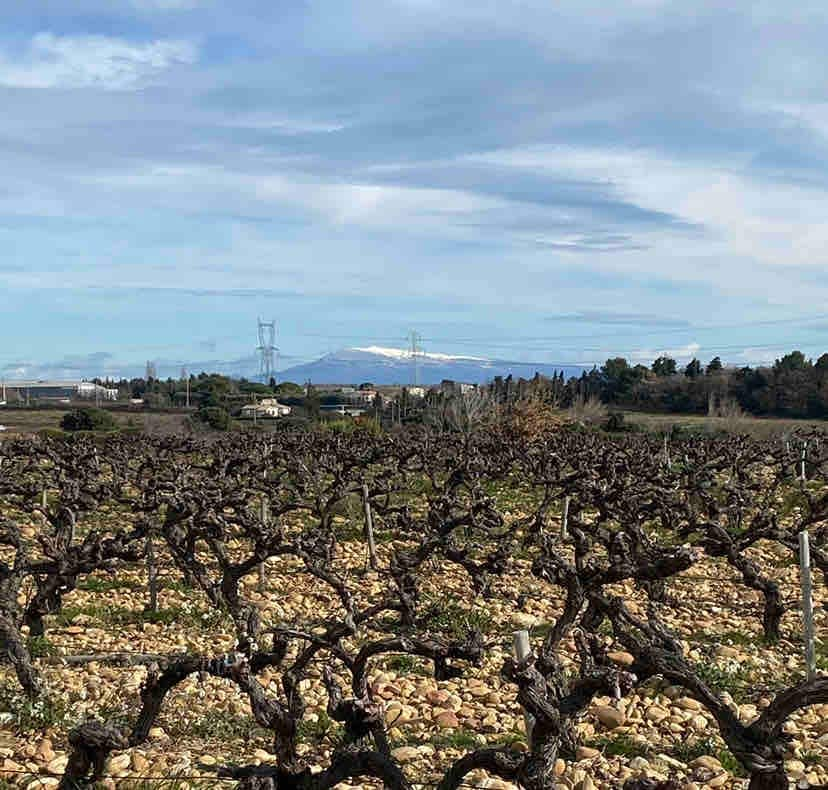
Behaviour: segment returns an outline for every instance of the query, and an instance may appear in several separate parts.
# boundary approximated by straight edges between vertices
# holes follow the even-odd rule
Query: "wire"
[[[433,336],[423,336],[425,341],[478,347],[503,348],[526,348],[526,344],[546,344],[579,340],[597,340],[604,338],[615,340],[620,337],[642,337],[681,334],[691,335],[695,333],[765,326],[799,325],[828,319],[828,314],[817,314],[798,318],[772,319],[717,325],[692,325],[640,331],[614,332],[604,334],[515,336],[505,342],[503,333],[494,337],[460,338]],[[362,340],[373,343],[382,342],[401,342],[407,339],[402,336],[381,336],[363,333],[346,333],[338,334],[289,331],[282,333],[283,338],[302,337],[330,340]],[[749,348],[763,350],[786,348],[796,344],[816,348],[820,342],[804,343],[794,340],[783,344],[755,345],[746,344],[724,345],[703,345],[706,350],[727,350]],[[131,346],[121,350],[134,351],[146,351],[181,348],[181,344]],[[602,347],[566,347],[556,346],[555,351],[603,351]],[[619,349],[618,354],[637,352],[641,349]],[[583,318],[572,316],[572,320],[581,320],[586,323],[590,322],[588,314]],[[1,359],[19,360],[19,356],[6,356]],[[591,362],[571,362],[562,364],[596,364]],[[233,340],[236,336],[226,336],[221,340]],[[634,324],[634,318],[628,322]],[[597,320],[592,323],[603,323]]]
[[[161,783],[179,781],[186,781],[235,782],[240,782],[239,778],[222,777],[212,774],[189,774],[177,772],[164,777],[134,774],[115,775],[103,773],[99,778],[116,780],[154,782]],[[29,776],[33,778],[43,777],[54,778],[61,778],[62,774],[22,769],[0,768],[0,777],[10,774],[14,775]],[[439,786],[440,782],[411,782],[412,787],[435,788]],[[462,782],[455,786],[466,788],[473,788],[477,790],[486,790],[486,786]]]

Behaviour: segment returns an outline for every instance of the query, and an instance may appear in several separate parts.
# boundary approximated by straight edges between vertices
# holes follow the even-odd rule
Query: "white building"
[[[366,404],[370,404],[374,402],[378,394],[377,390],[369,389],[359,390],[350,395],[349,399],[357,403]]]
[[[107,388],[91,382],[80,382],[78,385],[78,396],[82,398],[99,398],[102,400],[116,401],[118,397],[118,390],[114,388]]]
[[[47,400],[65,401],[73,398],[92,399],[103,401],[115,401],[118,397],[118,389],[108,388],[92,382],[76,380],[60,381],[32,380],[30,381],[8,381],[4,383],[2,389],[3,395],[2,399],[10,401]]]
[[[263,399],[260,403],[247,405],[242,407],[240,416],[244,419],[273,419],[288,416],[291,412],[291,407],[280,403],[274,399]]]

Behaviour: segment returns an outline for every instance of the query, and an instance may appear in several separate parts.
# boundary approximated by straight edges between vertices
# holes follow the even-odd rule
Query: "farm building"
[[[273,419],[288,416],[291,412],[291,407],[280,403],[276,399],[267,398],[256,404],[249,404],[242,407],[240,415],[242,419]]]
[[[63,401],[81,398],[111,401],[117,400],[118,390],[114,388],[108,388],[93,382],[83,381],[54,381],[38,380],[36,381],[12,381],[3,383],[3,395],[0,399],[9,402],[20,402],[34,400],[44,400]]]

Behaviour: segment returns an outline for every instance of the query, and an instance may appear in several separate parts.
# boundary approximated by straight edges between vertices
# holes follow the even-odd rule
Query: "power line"
[[[527,349],[527,346],[555,344],[554,352],[611,351],[619,355],[638,353],[648,349],[598,346],[562,346],[557,344],[582,339],[595,341],[605,338],[613,340],[628,337],[640,338],[684,334],[691,338],[695,333],[765,326],[797,326],[813,321],[828,319],[828,313],[793,319],[778,319],[705,326],[694,325],[664,329],[629,332],[616,332],[605,335],[592,333],[587,335],[517,335],[510,338],[501,334],[496,337],[455,337],[434,335],[424,336],[418,334],[418,341],[426,340],[430,342],[484,349],[489,348],[532,350],[539,353],[542,349]],[[279,353],[275,343],[275,323],[258,320],[259,337],[260,373],[269,379],[275,369],[274,357]],[[708,351],[724,351],[738,349],[772,350],[799,347],[818,349],[823,344],[821,339],[793,339],[782,343],[764,344],[703,344],[703,348]],[[398,343],[403,340],[403,336],[390,336],[380,337],[363,333],[341,334],[302,332],[291,332],[291,336],[337,340]],[[128,351],[158,349],[162,346],[129,347]],[[1,355],[0,359],[20,362],[19,356]],[[596,363],[580,361],[572,361],[564,364],[574,364],[587,365]],[[181,348],[178,344],[163,347],[168,348]],[[154,367],[155,362],[147,362],[147,368]],[[410,334],[404,339],[410,341]]]
[[[421,336],[417,331],[412,329],[409,333],[410,350],[413,368],[413,386],[419,386],[419,378],[418,357],[422,350],[419,346]]]
[[[258,321],[258,333],[259,345],[257,349],[260,355],[260,368],[259,372],[263,382],[268,384],[273,375],[275,370],[274,361],[274,356],[278,350],[275,345],[275,321],[266,322],[259,318]]]

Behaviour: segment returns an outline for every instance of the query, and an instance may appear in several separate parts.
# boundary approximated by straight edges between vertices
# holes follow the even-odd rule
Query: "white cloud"
[[[645,209],[670,213],[705,229],[709,233],[704,245],[707,252],[727,256],[730,260],[741,257],[769,265],[824,266],[828,260],[828,229],[823,222],[828,196],[822,187],[787,183],[760,178],[749,172],[750,156],[730,155],[727,161],[700,161],[671,159],[648,150],[629,148],[604,149],[579,146],[533,146],[470,156],[468,160],[488,162],[514,168],[516,172],[527,170],[546,172],[562,177],[599,183],[609,178],[623,198]],[[696,240],[685,241],[681,248],[678,240],[671,238],[669,243],[672,253],[700,248]]]
[[[355,226],[377,229],[393,229],[403,226],[410,231],[448,233],[453,220],[473,217],[482,212],[509,207],[508,201],[453,189],[387,186],[355,183],[334,183],[298,177],[291,173],[252,174],[210,165],[155,164],[149,167],[102,175],[83,175],[79,181],[96,186],[150,192],[156,201],[170,201],[170,207],[178,206],[197,192],[202,208],[212,201],[216,207],[226,207],[229,201],[254,213],[270,214],[275,206],[303,210],[337,227]],[[461,229],[455,235],[474,235],[474,231]]]
[[[176,65],[194,63],[197,58],[197,49],[192,43],[181,40],[158,40],[146,43],[135,43],[112,37],[94,35],[86,36],[60,36],[47,32],[35,34],[21,57],[13,58],[6,53],[0,53],[0,85],[23,88],[61,88],[65,89],[94,88],[109,90],[134,90],[146,85],[161,73]]]

